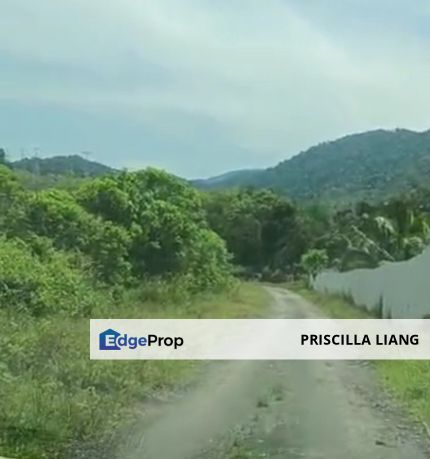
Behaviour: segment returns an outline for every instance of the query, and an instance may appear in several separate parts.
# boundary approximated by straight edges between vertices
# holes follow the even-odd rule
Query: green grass
[[[377,369],[383,383],[392,390],[399,401],[418,419],[428,424],[430,423],[430,362],[426,361],[381,361],[377,363]]]
[[[375,366],[379,378],[382,383],[396,398],[415,418],[430,425],[430,362],[426,361],[401,361],[375,361]],[[330,317],[345,319],[376,318],[368,312],[354,306],[350,300],[338,296],[322,294],[308,289],[304,283],[297,282],[288,285],[288,287],[318,306]]]
[[[85,450],[85,457],[108,458],[116,439],[115,433],[134,419],[145,406],[146,402],[155,396],[167,393],[188,383],[199,367],[199,363],[190,361],[89,361],[89,320],[85,318],[73,318],[62,315],[55,315],[42,318],[0,310],[0,345],[2,352],[0,363],[0,456],[24,459],[55,459],[65,457],[66,452],[78,445]],[[140,301],[148,294],[142,290],[127,293],[119,304],[107,301],[91,314],[96,318],[240,318],[263,316],[270,301],[264,288],[251,284],[238,284],[231,292],[196,296],[179,302],[166,297],[163,301]]]
[[[157,298],[157,295],[146,301],[142,296],[142,292],[138,290],[129,292],[125,302],[117,307],[113,316],[109,310],[103,311],[105,317],[124,318],[215,318],[258,318],[266,316],[271,299],[267,291],[258,284],[244,282],[236,284],[230,291],[215,294],[207,293],[184,298],[172,299],[170,295],[166,295],[166,299]],[[143,292],[143,296],[147,295]]]
[[[308,288],[302,281],[298,282],[290,283],[287,287],[299,294],[313,303],[317,304],[321,310],[327,314],[328,316],[343,319],[357,319],[376,318],[370,312],[354,305],[351,300],[337,295],[328,295],[317,292]]]

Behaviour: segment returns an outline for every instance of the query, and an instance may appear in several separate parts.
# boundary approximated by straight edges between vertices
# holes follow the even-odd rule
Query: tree
[[[301,256],[301,266],[308,275],[311,281],[313,280],[317,274],[323,270],[328,264],[329,259],[325,250],[315,249],[311,249]]]
[[[86,210],[107,220],[125,227],[130,228],[136,219],[136,207],[126,190],[121,189],[119,185],[119,179],[114,177],[105,177],[92,180],[80,187],[75,195],[77,200]]]
[[[160,277],[191,276],[195,285],[212,285],[216,279],[224,282],[230,273],[226,247],[221,239],[209,230],[204,214],[200,194],[184,181],[159,170],[149,169],[132,173],[124,172],[118,175],[100,178],[83,185],[75,194],[77,201],[89,213],[104,221],[123,229],[128,236],[129,244],[127,259],[130,264],[132,275],[137,279],[156,276]],[[205,259],[213,261],[210,268],[214,279],[209,283],[205,272]],[[195,263],[196,258],[202,262],[198,270]]]
[[[121,283],[127,280],[131,269],[128,261],[129,257],[130,239],[129,235],[125,229],[101,218],[90,214],[78,204],[70,193],[62,190],[47,190],[30,195],[27,199],[21,227],[21,237],[27,240],[34,234],[51,239],[55,248],[63,250],[79,252],[89,257],[95,276],[101,280],[110,283]]]
[[[254,270],[262,270],[263,268],[289,270],[300,261],[300,256],[308,246],[306,225],[303,218],[299,214],[295,205],[285,198],[280,196],[269,190],[244,189],[235,191],[207,193],[204,198],[204,203],[210,227],[222,237],[226,242],[228,250],[232,253],[235,263]]]
[[[9,233],[9,231],[17,229],[16,221],[19,219],[22,209],[22,205],[24,192],[15,175],[9,168],[0,164],[0,232]]]
[[[344,270],[359,268],[373,268],[378,266],[381,261],[400,261],[408,259],[419,254],[430,240],[430,231],[426,209],[415,193],[410,196],[399,197],[379,204],[358,203],[354,208],[348,208],[335,212],[331,219],[329,227],[325,235],[317,240],[315,246],[327,250],[331,266]],[[420,191],[420,196],[427,196]]]

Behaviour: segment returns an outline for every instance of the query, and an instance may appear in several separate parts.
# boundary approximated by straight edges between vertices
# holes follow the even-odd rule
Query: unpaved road
[[[372,367],[364,362],[341,362],[298,361],[294,362],[215,362],[207,366],[200,379],[190,390],[155,408],[122,446],[119,457],[126,459],[211,459],[279,458],[292,459],[306,458],[343,459],[422,459],[430,456],[428,441],[418,425],[412,425],[410,421],[377,386]],[[319,310],[297,295],[281,289],[269,288],[273,301],[273,317],[299,318],[323,316]]]

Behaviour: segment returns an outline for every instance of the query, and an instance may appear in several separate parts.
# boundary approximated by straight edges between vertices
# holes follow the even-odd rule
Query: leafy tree
[[[3,165],[0,165],[0,199],[4,200],[4,202],[9,202],[19,193],[23,191],[22,187],[21,187],[15,174],[7,167]]]
[[[16,177],[10,169],[0,164],[0,232],[8,233],[12,228],[16,229],[16,221],[20,216],[22,209],[22,203],[24,192]]]
[[[90,214],[83,209],[68,192],[60,190],[46,190],[39,193],[33,194],[28,197],[22,227],[21,235],[25,240],[33,234],[51,239],[56,248],[64,250],[79,251],[90,258],[96,276],[108,283],[125,282],[130,271],[128,260],[128,250],[130,246],[130,239],[128,233],[123,229]]]
[[[97,305],[97,297],[91,292],[94,288],[85,274],[71,267],[70,259],[66,254],[59,252],[51,252],[49,257],[41,258],[35,255],[32,247],[19,239],[6,239],[0,236],[0,309],[18,312],[24,312],[36,316],[57,313],[64,313],[70,316],[85,315],[90,314],[93,307]]]
[[[14,173],[4,166],[0,166],[0,346],[2,354],[0,365],[0,448],[6,456],[31,458],[68,456],[78,445],[91,446],[90,455],[97,449],[97,454],[109,455],[111,434],[130,413],[130,402],[139,398],[136,382],[141,382],[144,372],[147,390],[153,390],[160,382],[158,367],[154,371],[138,366],[98,366],[88,361],[88,317],[93,316],[120,316],[137,317],[144,301],[152,299],[158,308],[166,301],[187,300],[180,309],[175,306],[175,315],[192,314],[189,310],[191,295],[205,291],[215,291],[229,287],[232,281],[230,259],[223,240],[208,227],[204,215],[200,194],[183,181],[160,171],[151,170],[88,181],[79,190],[45,189],[35,192],[23,188]],[[193,313],[200,315],[200,305]],[[106,406],[111,416],[105,417]]]
[[[76,196],[78,202],[86,209],[90,212],[110,221],[121,225],[130,228],[136,219],[136,211],[131,198],[128,193],[119,186],[119,178],[111,177],[104,177],[99,179],[93,180],[85,184],[77,191]]]
[[[214,253],[224,252],[210,268],[219,273],[215,278],[227,280],[230,271],[224,244],[220,239],[218,245],[213,242],[217,235],[208,236],[208,229],[204,216],[200,194],[185,182],[162,171],[148,169],[133,173],[124,172],[115,176],[101,178],[87,183],[76,192],[76,199],[87,211],[126,230],[129,237],[130,245],[128,252],[128,260],[131,265],[131,272],[137,278],[188,275],[193,274],[195,285],[200,285],[200,278],[204,277],[203,269],[197,270],[195,266],[195,259],[210,259]],[[211,284],[205,280],[205,285]]]
[[[213,192],[205,195],[205,207],[209,224],[226,242],[235,262],[240,265],[258,270],[268,267],[272,269],[280,268],[286,271],[291,270],[294,265],[299,263],[301,254],[308,248],[308,236],[307,225],[304,218],[290,201],[269,190],[260,190],[246,189],[227,192]]]
[[[359,203],[353,208],[344,209],[335,213],[331,219],[328,231],[316,241],[316,247],[326,249],[332,266],[337,267],[342,270],[347,270],[361,267],[374,268],[382,261],[398,261],[405,260],[420,253],[430,240],[430,232],[427,214],[422,211],[423,207],[415,201],[405,196],[377,204]]]
[[[301,266],[305,272],[309,275],[310,279],[314,279],[317,274],[323,270],[327,266],[329,261],[328,256],[325,250],[315,249],[311,249],[301,256]]]

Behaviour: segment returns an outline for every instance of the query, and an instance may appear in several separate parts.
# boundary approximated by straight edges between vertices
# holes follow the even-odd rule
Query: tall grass
[[[0,455],[25,459],[56,458],[111,458],[116,433],[120,427],[132,421],[147,400],[159,393],[169,391],[191,378],[197,367],[196,362],[186,361],[89,361],[89,317],[71,317],[60,313],[41,317],[0,308]],[[97,292],[97,305],[93,306],[91,316],[103,318],[194,318],[201,317],[210,318],[259,317],[269,302],[263,289],[253,285],[239,284],[229,292],[191,297],[174,291],[169,286],[158,284],[156,295],[152,297],[154,286],[147,286],[119,295],[115,302],[110,295]]]

